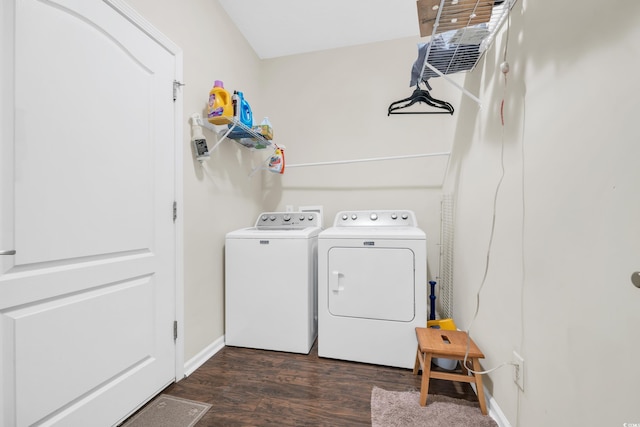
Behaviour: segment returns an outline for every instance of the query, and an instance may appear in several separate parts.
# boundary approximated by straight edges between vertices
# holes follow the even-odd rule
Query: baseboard
[[[511,427],[510,423],[498,405],[495,399],[487,392],[485,387],[485,397],[486,397],[489,416],[495,420],[499,427]]]
[[[485,400],[487,407],[488,415],[494,420],[495,420],[499,427],[512,427],[510,423],[498,405],[496,401],[493,397],[488,391],[486,387],[484,387]],[[471,383],[473,390],[477,393],[476,387],[474,383]]]
[[[196,355],[192,358],[186,362],[184,366],[185,378],[190,375],[225,346],[224,334],[223,336],[219,338],[206,347]]]

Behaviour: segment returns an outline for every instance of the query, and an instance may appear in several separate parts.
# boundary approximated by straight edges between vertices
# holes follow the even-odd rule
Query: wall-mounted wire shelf
[[[247,148],[251,150],[257,150],[264,149],[273,145],[272,141],[267,139],[261,134],[255,130],[243,124],[238,118],[234,117],[226,118],[226,124],[220,125],[214,125],[205,120],[198,114],[194,114],[191,118],[195,117],[196,124],[205,128],[213,132],[217,135],[217,142],[210,151],[214,151],[225,139],[231,139]]]
[[[460,89],[467,95],[480,104],[479,98],[452,80],[447,75],[464,71],[472,71],[493,42],[498,31],[506,19],[516,0],[419,0],[418,5],[421,35],[425,36],[431,30],[430,41],[420,48],[426,49],[421,75],[423,82],[433,77],[442,77]]]

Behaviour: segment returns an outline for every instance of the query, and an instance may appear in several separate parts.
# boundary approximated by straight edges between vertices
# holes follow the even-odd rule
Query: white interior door
[[[176,248],[172,208],[175,199],[174,110],[172,87],[176,68],[175,57],[112,5],[98,0],[2,0],[2,71],[0,228],[0,268],[0,426],[54,425],[75,426],[113,425],[175,379],[175,345],[174,341]]]
[[[407,248],[364,248],[332,247],[328,253],[328,308],[331,315],[336,316],[407,322],[415,318],[415,264],[413,251]]]

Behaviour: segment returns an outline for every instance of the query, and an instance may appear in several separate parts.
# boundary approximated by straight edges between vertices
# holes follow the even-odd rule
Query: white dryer
[[[272,212],[260,214],[254,226],[230,232],[226,236],[225,261],[225,345],[308,354],[317,336],[317,242],[321,227],[321,219],[318,213],[302,212]]]
[[[324,357],[412,369],[415,359],[416,346],[415,327],[425,327],[427,322],[426,235],[417,225],[414,212],[405,210],[359,211],[338,213],[332,227],[321,232],[318,239],[318,355]]]

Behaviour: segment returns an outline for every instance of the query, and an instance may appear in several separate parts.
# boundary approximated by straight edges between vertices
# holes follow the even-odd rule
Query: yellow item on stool
[[[427,327],[430,328],[436,327],[437,328],[445,330],[457,330],[457,328],[452,318],[445,318],[447,319],[429,320],[427,322]]]

